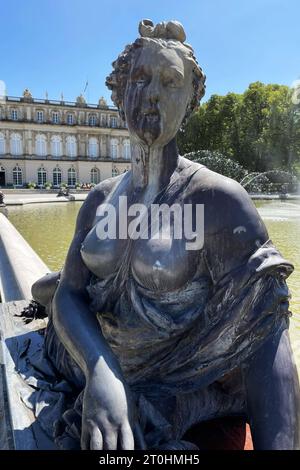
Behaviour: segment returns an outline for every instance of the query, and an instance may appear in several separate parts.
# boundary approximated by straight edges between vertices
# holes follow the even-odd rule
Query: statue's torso
[[[187,250],[185,238],[177,240],[172,236],[164,240],[142,239],[135,240],[111,239],[100,240],[97,236],[97,223],[100,219],[95,216],[94,225],[82,244],[81,255],[92,276],[88,289],[91,301],[90,308],[98,317],[103,334],[119,361],[126,378],[130,384],[139,387],[146,383],[147,390],[158,385],[160,391],[191,390],[217,379],[228,366],[227,361],[232,360],[230,367],[239,363],[241,354],[233,354],[234,358],[231,360],[231,348],[241,337],[235,332],[244,325],[243,316],[229,305],[239,296],[239,285],[243,286],[249,271],[247,260],[257,249],[258,243],[265,241],[265,232],[255,209],[249,202],[247,194],[233,181],[215,173],[198,164],[183,159],[183,170],[178,167],[171,183],[155,202],[181,205],[188,203],[204,204],[204,246],[198,250]],[[128,195],[130,205],[130,173],[120,179],[104,200],[116,207],[119,196]],[[244,327],[243,345],[250,339]],[[138,194],[134,202],[142,202]],[[249,328],[253,327],[250,317]]]
[[[94,225],[82,244],[81,255],[86,265],[93,275],[91,284],[88,289],[91,300],[91,309],[97,314],[104,335],[121,363],[122,369],[130,382],[135,383],[144,378],[156,376],[160,360],[172,346],[178,337],[191,327],[194,322],[199,320],[210,292],[212,284],[201,249],[196,251],[186,249],[186,238],[175,239],[173,231],[175,222],[171,218],[169,238],[164,234],[164,239],[119,239],[99,239],[97,235],[97,223],[100,219],[95,217]],[[126,195],[130,204],[129,175],[123,178],[113,192],[109,194],[104,202],[110,202],[117,210],[117,235],[119,232],[119,223],[118,204],[120,195]],[[182,192],[175,192],[175,197],[171,202],[183,205]],[[159,204],[166,202],[167,198],[162,194]],[[185,180],[183,176],[179,184],[185,186]],[[142,203],[142,199],[138,197],[134,202]],[[127,218],[128,225],[133,218]]]
[[[128,228],[134,217],[124,215],[123,207],[119,207],[120,196],[127,198],[127,207],[130,207],[130,181],[126,174],[111,194],[109,194],[103,204],[108,203],[112,204],[116,210],[116,238],[100,239],[97,230],[97,224],[100,218],[95,216],[94,226],[83,242],[81,252],[83,260],[91,272],[100,279],[104,279],[117,272],[124,258],[126,251],[130,248],[130,264],[129,269],[137,282],[142,286],[150,291],[163,292],[173,291],[181,288],[193,278],[196,272],[203,274],[207,273],[206,266],[202,263],[201,250],[186,250],[188,239],[185,238],[183,227],[182,229],[182,238],[178,239],[174,232],[178,223],[171,215],[170,226],[170,232],[158,235],[158,228],[151,233],[151,210],[148,206],[148,231],[144,238],[132,239],[128,235],[126,240],[119,237],[119,226],[122,225],[123,233],[128,232],[124,226],[124,217]],[[182,217],[184,217],[184,202],[180,196],[171,202],[180,205],[182,209]],[[133,202],[143,204],[143,194]],[[163,195],[158,204],[163,204],[166,202]],[[183,220],[180,219],[179,224],[183,225]]]

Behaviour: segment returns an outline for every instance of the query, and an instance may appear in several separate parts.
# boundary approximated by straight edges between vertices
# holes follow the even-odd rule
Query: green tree
[[[257,171],[261,172],[275,168],[292,170],[300,166],[300,130],[299,105],[291,100],[291,90],[286,86],[274,84],[266,85],[260,82],[256,82],[249,85],[248,89],[242,94],[229,93],[225,96],[212,95],[208,101],[200,106],[180,132],[178,138],[178,145],[181,153],[185,153],[200,150],[207,150],[220,152],[229,158],[239,163],[250,171]]]

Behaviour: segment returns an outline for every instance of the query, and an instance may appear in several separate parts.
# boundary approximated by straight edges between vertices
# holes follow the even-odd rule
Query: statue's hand
[[[81,449],[104,450],[114,450],[118,449],[127,450],[132,450],[135,448],[145,448],[139,427],[134,417],[134,408],[129,391],[125,384],[109,368],[104,370],[93,372],[87,380],[83,401],[82,427],[81,444]]]

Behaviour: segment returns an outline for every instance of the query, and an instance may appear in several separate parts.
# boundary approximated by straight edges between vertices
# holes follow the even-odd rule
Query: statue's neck
[[[133,142],[132,145],[132,164],[133,184],[135,188],[151,188],[155,191],[159,191],[169,183],[170,179],[178,164],[178,151],[175,138],[174,138],[164,147],[142,146]]]

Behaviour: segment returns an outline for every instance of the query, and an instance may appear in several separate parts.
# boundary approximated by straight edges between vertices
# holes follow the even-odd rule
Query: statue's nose
[[[159,89],[159,85],[158,80],[152,79],[148,87],[147,93],[147,97],[151,105],[154,105],[158,103],[159,101],[159,94],[160,96]]]

